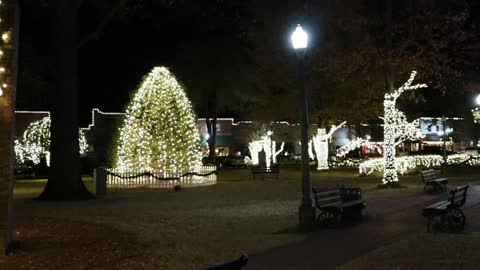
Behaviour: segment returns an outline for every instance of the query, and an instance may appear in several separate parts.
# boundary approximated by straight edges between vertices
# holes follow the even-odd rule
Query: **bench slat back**
[[[338,186],[334,187],[318,188],[313,188],[312,190],[314,195],[314,199],[317,206],[318,207],[326,207],[330,205],[334,205],[343,202],[342,193],[342,186]]]
[[[432,169],[429,169],[425,170],[421,170],[420,172],[422,177],[422,181],[426,183],[427,182],[435,180],[436,176],[435,175],[435,171]]]
[[[448,201],[450,201],[452,205],[453,206],[458,208],[459,207],[463,206],[466,201],[467,192],[469,185],[464,185],[466,186],[462,186],[458,187],[451,191],[449,196]]]

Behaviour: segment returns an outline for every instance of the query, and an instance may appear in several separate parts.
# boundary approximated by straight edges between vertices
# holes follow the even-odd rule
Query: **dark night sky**
[[[79,50],[80,61],[79,70],[79,115],[81,125],[86,125],[90,120],[90,113],[92,108],[99,108],[104,111],[121,111],[128,101],[129,94],[138,84],[143,76],[147,74],[154,65],[176,66],[177,60],[176,55],[178,46],[183,43],[198,39],[198,34],[193,26],[200,16],[186,16],[184,12],[175,9],[158,7],[150,10],[145,14],[140,13],[126,18],[114,19],[104,30],[99,40],[91,41]],[[30,54],[45,52],[48,35],[42,28],[48,28],[48,18],[32,14],[36,11],[27,9],[23,12],[21,36],[23,47],[32,47],[36,49],[28,50]],[[284,39],[277,47],[287,47],[288,33],[284,26],[294,19],[295,15],[283,13],[283,18],[273,17],[285,11],[302,9],[296,1],[283,1],[283,7],[275,1],[268,0],[254,6],[257,8],[266,7],[271,10],[271,17],[264,16],[265,22],[273,21],[283,23],[277,30],[285,32]],[[90,16],[90,9],[82,10],[80,22],[82,28],[80,32],[93,27],[101,16],[97,14]],[[34,88],[41,88],[42,83],[32,82],[19,85],[20,96],[26,96],[27,91],[35,99],[35,93],[43,92]],[[44,102],[33,103],[20,101],[18,109],[38,110],[48,109]],[[319,33],[325,25],[319,25],[312,34],[319,42],[322,37]],[[48,57],[45,58],[45,65],[32,65],[31,69],[38,69],[27,74],[33,73],[48,66]],[[467,103],[473,94],[469,93],[464,97],[459,97],[456,102]],[[22,62],[28,64],[29,54],[23,55],[21,47],[20,57]],[[253,9],[253,15],[270,13]],[[469,80],[477,76],[475,72],[469,75]],[[282,35],[278,34],[274,37],[263,37],[267,39],[277,38]],[[444,101],[452,101],[450,96]],[[474,16],[478,15],[477,7]],[[37,100],[42,98],[39,93]],[[238,116],[234,114],[225,116]],[[291,57],[286,53],[285,57]]]
[[[178,44],[180,34],[172,24],[165,22],[165,28],[160,32],[149,24],[133,18],[133,22],[114,21],[106,28],[102,38],[96,41],[92,41],[80,50],[80,96],[81,120],[85,119],[84,115],[92,108],[99,108],[104,111],[121,111],[129,99],[129,94],[138,84],[143,76],[147,74],[153,66],[162,65],[170,66],[174,59],[175,51]]]

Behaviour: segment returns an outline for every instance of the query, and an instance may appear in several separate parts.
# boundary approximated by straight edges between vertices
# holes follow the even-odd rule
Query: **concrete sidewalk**
[[[426,228],[422,212],[423,207],[429,204],[446,198],[448,194],[444,193],[436,196],[421,194],[410,195],[393,199],[383,199],[367,201],[367,208],[365,209],[363,222],[359,224],[347,225],[332,229],[322,229],[314,233],[310,233],[304,241],[273,249],[260,253],[251,255],[246,269],[250,270],[263,269],[289,270],[298,269],[304,270],[317,269],[331,269],[382,246],[387,245],[410,235],[421,232],[425,232]],[[464,209],[467,217],[467,231],[476,228],[480,228],[480,186],[476,185],[470,187]]]

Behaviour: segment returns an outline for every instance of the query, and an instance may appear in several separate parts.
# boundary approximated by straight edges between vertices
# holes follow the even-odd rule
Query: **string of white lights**
[[[354,140],[352,140],[348,143],[342,146],[338,149],[337,150],[336,156],[339,157],[344,157],[350,152],[361,147],[363,145],[368,143],[371,137],[368,135],[367,134],[366,139],[359,137]]]
[[[397,144],[406,139],[416,139],[421,138],[421,133],[418,127],[419,125],[418,119],[411,123],[407,122],[405,115],[396,108],[396,100],[402,93],[408,90],[414,90],[420,88],[426,88],[427,84],[418,84],[412,85],[416,75],[416,71],[412,71],[410,77],[406,83],[392,93],[386,93],[384,101],[384,141],[383,176],[382,183],[385,184],[398,182],[398,178],[395,157],[396,153],[395,148]]]
[[[317,170],[328,170],[329,168],[328,159],[329,155],[328,142],[336,131],[345,125],[347,121],[343,121],[339,126],[333,125],[330,130],[327,134],[325,128],[319,128],[316,135],[312,138],[313,143],[313,147],[316,154],[317,160]]]
[[[51,119],[49,115],[40,120],[33,122],[28,126],[20,140],[15,140],[15,144],[14,148],[17,162],[22,163],[29,161],[33,162],[33,164],[39,164],[42,158],[46,159],[47,167],[50,163],[50,135]],[[86,138],[82,130],[79,130],[79,142],[80,154],[84,154],[87,150],[88,146]]]
[[[266,167],[269,169],[273,161],[274,165],[277,161],[277,157],[282,151],[283,153],[285,143],[283,141],[278,152],[276,149],[276,142],[271,140],[271,135],[268,134],[261,137],[261,140],[254,141],[250,142],[248,147],[250,152],[251,157],[251,161],[247,161],[254,165],[258,165],[260,162],[259,157],[259,153],[263,150],[265,153],[266,163]]]
[[[201,167],[201,142],[199,133],[197,129],[196,120],[191,103],[187,97],[185,92],[172,73],[166,67],[155,67],[144,80],[137,90],[126,111],[118,142],[117,153],[116,169],[125,172],[133,172],[146,171],[162,175],[176,174],[182,172],[194,172]]]
[[[8,86],[6,82],[7,80],[5,76],[9,73],[10,73],[6,68],[7,65],[5,65],[4,56],[4,49],[5,49],[9,47],[12,40],[12,30],[8,29],[5,29],[2,24],[2,19],[0,16],[1,41],[3,42],[0,45],[0,97],[3,96],[4,92],[7,90]],[[3,9],[3,4],[1,0],[0,2],[0,11],[4,10]]]
[[[422,168],[426,168],[439,167],[444,163],[444,158],[440,155],[415,155],[413,156],[397,157],[395,161],[397,173],[402,175],[406,173],[411,170]],[[382,158],[374,158],[361,162],[359,165],[359,171],[360,175],[370,175],[375,172],[383,172],[384,168],[384,163]],[[474,166],[480,166],[480,155],[455,154],[447,156],[447,164],[452,165],[460,164],[468,161],[465,165]]]

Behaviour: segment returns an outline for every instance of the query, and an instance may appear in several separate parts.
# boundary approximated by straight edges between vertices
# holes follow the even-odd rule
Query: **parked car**
[[[247,166],[244,161],[245,157],[243,156],[218,156],[216,157],[215,158],[215,165],[219,168],[225,168],[223,167],[232,168],[242,168],[247,167]],[[202,160],[203,164],[206,165],[210,164],[208,157],[204,157]]]
[[[245,163],[245,157],[243,156],[228,156],[224,158],[222,164],[223,167],[238,168],[244,168],[248,166]]]

